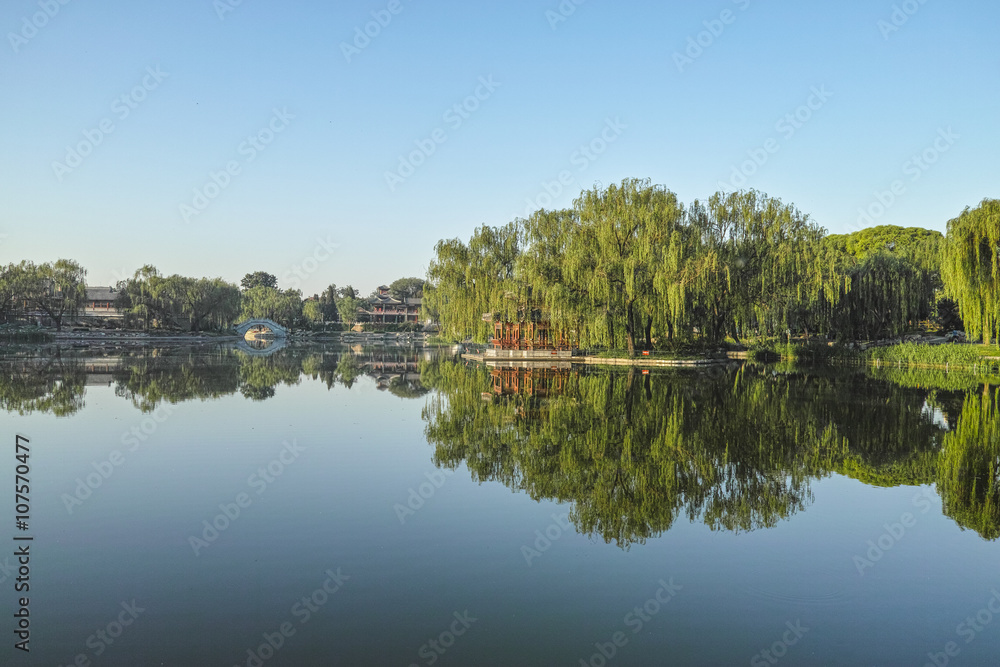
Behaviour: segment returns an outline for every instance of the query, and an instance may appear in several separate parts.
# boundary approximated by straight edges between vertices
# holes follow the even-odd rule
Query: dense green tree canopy
[[[424,279],[413,277],[407,278],[400,278],[390,283],[389,288],[390,295],[397,299],[413,298],[419,296],[422,292],[425,281]]]
[[[940,270],[944,238],[940,232],[919,228],[906,228],[888,225],[884,225],[863,229],[847,235],[828,235],[823,242],[861,261],[875,254],[888,253],[913,261],[923,269]]]
[[[435,248],[435,258],[431,261],[428,272],[430,286],[425,286],[423,306],[426,312],[437,313],[445,334],[459,339],[470,338],[483,342],[492,332],[491,325],[484,321],[483,314],[496,312],[500,317],[511,319],[519,317],[524,296],[520,285],[515,279],[515,267],[520,251],[519,225],[511,223],[499,229],[485,226],[476,229],[468,245],[457,239],[438,242]]]
[[[6,267],[3,277],[0,281],[0,293],[9,300],[7,308],[19,301],[28,308],[43,313],[55,323],[57,330],[61,330],[65,317],[75,315],[82,307],[86,299],[85,277],[87,272],[75,260],[61,259],[53,263],[36,264],[26,261]]]
[[[324,321],[333,322],[339,319],[337,303],[339,297],[336,285],[331,283],[319,296],[319,304]]]
[[[898,386],[876,380],[864,373],[793,371],[779,374],[762,367],[749,366],[703,371],[666,371],[643,376],[633,372],[580,372],[542,368],[492,370],[443,361],[422,369],[422,382],[440,390],[424,411],[428,441],[435,446],[435,461],[447,469],[465,465],[477,481],[497,481],[534,498],[573,502],[571,518],[581,531],[624,546],[668,530],[679,517],[702,521],[714,529],[741,531],[773,526],[811,503],[810,481],[837,472],[876,485],[926,485],[938,480],[939,451],[954,439],[968,447],[976,438],[949,434],[924,407],[934,396],[926,389]],[[994,516],[976,528],[985,536],[1000,523]],[[997,428],[995,412],[981,421]]]
[[[933,320],[940,328],[961,326],[954,303],[947,298],[942,273],[945,239],[938,231],[882,225],[846,235],[829,235],[793,206],[756,191],[717,194],[684,207],[672,192],[647,180],[626,179],[620,183],[584,191],[569,210],[539,211],[500,228],[479,227],[467,244],[458,238],[438,242],[429,270],[424,303],[425,316],[438,318],[446,338],[487,342],[493,332],[489,320],[523,321],[542,318],[568,334],[581,346],[633,350],[698,342],[716,345],[729,338],[783,335],[787,332],[824,333],[849,340],[895,338]],[[979,326],[972,331],[1000,327],[996,203],[988,203],[950,223],[948,290]],[[978,241],[960,236],[975,227]]]
[[[244,291],[241,306],[240,319],[263,318],[270,319],[285,327],[294,327],[301,318],[303,308],[300,290],[290,290],[282,291],[272,287],[258,286]]]
[[[129,326],[140,326],[147,329],[154,323],[160,327],[184,327],[196,332],[205,329],[224,329],[229,327],[239,315],[245,297],[236,286],[219,278],[192,278],[176,275],[167,277],[161,276],[154,266],[147,265],[136,271],[132,278],[119,282],[117,289],[116,306],[124,312]]]
[[[489,325],[480,321],[481,312],[506,320],[523,320],[540,310],[544,319],[573,334],[580,344],[634,350],[699,336],[711,342],[761,329],[783,328],[797,312],[819,300],[825,289],[838,297],[842,290],[828,288],[837,277],[818,260],[817,244],[824,232],[793,207],[754,191],[716,196],[685,209],[674,193],[647,180],[627,179],[620,184],[583,191],[571,210],[539,212],[498,229],[481,226],[467,245],[458,239],[438,242],[428,275],[425,304],[439,316],[445,335],[485,341],[491,333]]]
[[[275,275],[262,271],[255,272],[246,274],[241,281],[241,289],[248,290],[258,287],[262,287],[277,288],[277,279]]]
[[[1000,200],[986,199],[976,209],[966,209],[960,216],[948,222],[948,236],[944,252],[943,275],[949,293],[957,302],[963,319],[970,334],[981,338],[988,344],[994,341],[1000,343]]]
[[[302,313],[305,320],[312,323],[321,323],[324,319],[323,309],[319,301],[311,299],[303,303]]]
[[[968,392],[955,430],[945,436],[939,478],[939,489],[943,499],[944,511],[962,527],[974,530],[986,539],[1000,539],[1000,391]]]

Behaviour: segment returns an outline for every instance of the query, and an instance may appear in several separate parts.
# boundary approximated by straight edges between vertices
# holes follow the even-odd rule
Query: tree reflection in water
[[[953,394],[875,380],[866,372],[779,369],[751,365],[721,366],[702,371],[620,372],[539,368],[490,370],[444,361],[425,372],[425,383],[440,389],[424,410],[427,438],[434,447],[436,464],[453,469],[464,462],[477,481],[498,481],[533,498],[572,502],[571,519],[580,531],[626,547],[667,531],[679,516],[719,529],[738,532],[770,527],[811,503],[810,481],[837,472],[870,484],[890,486],[937,483],[947,490],[945,463],[975,442],[997,441],[997,411],[981,412],[972,426],[963,425],[976,408],[967,398],[958,427],[950,433],[933,409],[947,403],[954,412]],[[979,446],[963,459],[956,477],[964,482],[962,498],[975,503],[977,522],[957,513],[948,514],[988,539],[996,538],[996,448],[986,452]],[[971,476],[980,481],[969,488]]]
[[[0,409],[25,415],[38,412],[67,417],[83,409],[87,386],[113,386],[115,394],[147,413],[164,403],[214,399],[238,393],[256,402],[271,398],[279,386],[295,386],[305,379],[350,389],[364,376],[395,397],[424,400],[425,431],[438,465],[453,469],[464,463],[477,481],[496,481],[536,498],[572,502],[571,519],[580,531],[625,547],[668,531],[678,518],[703,522],[712,529],[739,532],[771,527],[812,503],[811,481],[836,473],[876,486],[936,484],[946,515],[989,540],[1000,538],[1000,393],[974,376],[939,372],[825,369],[733,364],[700,370],[625,371],[581,370],[575,367],[490,369],[412,349],[289,346],[267,356],[247,354],[230,346],[79,350],[55,346],[7,354],[0,362]]]

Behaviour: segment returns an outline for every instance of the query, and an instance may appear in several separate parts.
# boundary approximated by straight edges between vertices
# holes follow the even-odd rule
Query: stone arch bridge
[[[270,319],[264,318],[253,318],[234,325],[234,329],[243,337],[252,329],[257,328],[264,328],[272,332],[276,338],[286,338],[288,335],[288,330]]]

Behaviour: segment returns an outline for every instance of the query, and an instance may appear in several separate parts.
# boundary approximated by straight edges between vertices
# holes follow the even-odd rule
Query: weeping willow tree
[[[643,179],[625,179],[621,183],[583,191],[570,210],[542,211],[498,229],[481,227],[467,245],[459,240],[438,242],[425,296],[425,315],[438,316],[446,336],[487,341],[491,331],[481,314],[518,322],[528,311],[571,333],[580,346],[629,350],[673,347],[693,340],[713,345],[729,338],[780,334],[787,330],[827,333],[833,330],[850,339],[895,336],[933,313],[941,293],[940,274],[942,235],[929,230],[881,226],[849,235],[824,237],[825,231],[793,206],[759,192],[720,193],[684,208],[672,191]]]
[[[868,339],[898,336],[922,320],[927,320],[934,314],[942,284],[940,274],[942,247],[945,238],[937,231],[891,226],[879,226],[846,235],[831,235],[821,239],[819,255],[841,279],[835,290],[828,291],[818,309],[831,329],[835,329],[841,339]]]
[[[557,327],[575,331],[582,346],[626,347],[629,351],[652,347],[654,330],[670,339],[685,317],[687,256],[692,247],[690,230],[685,225],[684,210],[676,195],[662,186],[653,186],[649,180],[627,179],[620,183],[584,191],[570,210],[537,212],[522,222],[526,247],[518,267],[521,280],[530,284],[546,315]]]
[[[816,301],[824,286],[825,278],[822,272],[817,276],[816,249],[825,231],[794,207],[755,191],[730,193],[715,193],[706,204],[695,202],[690,211],[691,224],[697,229],[700,246],[695,254],[694,304],[704,333],[710,340],[719,341],[729,335],[738,341],[744,332],[784,330],[790,323],[789,318],[802,304]]]
[[[960,526],[974,530],[986,539],[993,540],[1000,538],[1000,392],[987,389],[978,394],[972,393],[967,394],[956,428],[945,436],[938,481],[945,514],[952,517]]]
[[[940,270],[941,266],[944,237],[940,232],[919,228],[906,228],[890,225],[883,225],[867,228],[847,235],[830,235],[824,238],[824,244],[856,259],[860,262],[875,254],[888,253],[910,261],[922,269],[936,272]]]
[[[663,309],[675,313],[683,307],[683,296],[671,302],[677,292],[669,289],[656,290],[656,286],[675,282],[662,274],[671,267],[668,258],[676,252],[681,240],[680,228],[683,222],[683,208],[675,194],[661,186],[652,186],[649,180],[627,179],[620,184],[586,191],[574,202],[580,217],[581,229],[574,253],[567,258],[567,276],[574,282],[584,285],[594,305],[603,312],[609,342],[614,340],[615,329],[624,331],[627,351],[635,352],[640,336],[644,339],[644,346],[649,348],[654,315]]]
[[[488,340],[493,328],[482,318],[485,313],[495,313],[507,319],[517,318],[525,287],[515,280],[515,265],[520,252],[519,228],[515,222],[499,228],[484,226],[477,229],[467,245],[458,239],[439,241],[428,271],[428,283],[424,289],[424,313],[434,313],[440,321],[443,335],[460,340],[471,339],[481,343]]]
[[[1000,200],[986,199],[975,209],[967,209],[958,217],[949,221],[942,273],[947,291],[957,302],[968,333],[983,340],[987,344],[1000,341]]]
[[[542,210],[519,222],[526,247],[518,260],[517,272],[521,279],[532,286],[534,299],[555,327],[574,333],[578,343],[585,346],[599,345],[604,338],[597,333],[593,324],[593,302],[585,284],[573,279],[579,272],[565,260],[579,251],[579,233],[581,226],[577,211],[572,209],[550,211]]]
[[[847,271],[849,289],[839,302],[834,319],[835,327],[842,338],[855,339],[873,339],[899,336],[919,321],[928,319],[933,311],[937,282],[935,274],[922,270],[912,261],[887,253],[880,252],[870,256],[858,265]]]

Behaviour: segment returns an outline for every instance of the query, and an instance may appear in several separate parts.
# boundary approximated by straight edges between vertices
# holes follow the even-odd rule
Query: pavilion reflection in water
[[[521,395],[542,398],[561,395],[565,390],[569,379],[574,372],[570,364],[562,364],[557,366],[532,366],[526,365],[517,367],[511,366],[497,367],[490,370],[491,384],[491,393],[487,392],[488,396],[500,396]]]

